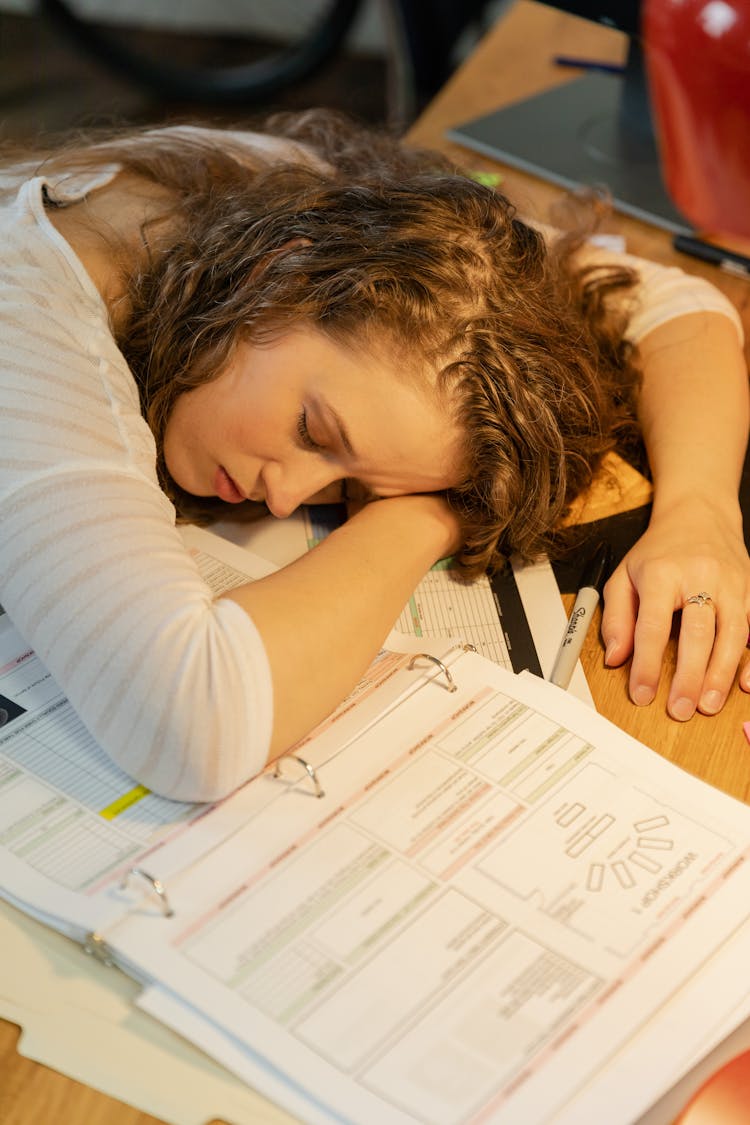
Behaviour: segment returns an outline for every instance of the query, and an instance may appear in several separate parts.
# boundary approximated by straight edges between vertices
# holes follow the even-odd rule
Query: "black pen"
[[[611,547],[606,543],[601,543],[585,568],[581,578],[579,590],[558,651],[550,678],[551,682],[563,688],[568,687],[581,651],[595,608],[599,601],[611,567],[612,555]]]
[[[715,265],[722,270],[750,279],[750,258],[741,254],[688,235],[676,234],[673,240],[673,246],[675,250]]]
[[[554,63],[559,66],[573,68],[579,68],[588,71],[597,71],[615,74],[624,74],[624,68],[622,65],[594,59],[589,59],[564,55],[559,55],[554,57]]]

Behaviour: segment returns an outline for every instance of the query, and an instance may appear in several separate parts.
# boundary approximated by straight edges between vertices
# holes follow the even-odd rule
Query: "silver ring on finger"
[[[688,605],[708,606],[713,608],[713,599],[710,594],[704,591],[701,591],[685,599],[683,605],[683,609]]]

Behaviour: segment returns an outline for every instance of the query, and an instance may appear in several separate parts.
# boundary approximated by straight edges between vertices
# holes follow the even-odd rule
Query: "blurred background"
[[[510,0],[285,0],[0,0],[0,139],[39,140],[78,128],[184,120],[243,125],[273,110],[325,106],[342,109],[367,122],[405,130]]]

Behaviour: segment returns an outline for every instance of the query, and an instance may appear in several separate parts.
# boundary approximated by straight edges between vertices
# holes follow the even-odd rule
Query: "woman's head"
[[[626,424],[631,375],[616,326],[607,327],[603,298],[608,289],[630,282],[621,273],[575,276],[564,253],[549,253],[540,234],[519,220],[503,196],[448,168],[439,157],[408,152],[393,143],[338,126],[324,130],[316,117],[273,126],[315,146],[321,163],[259,166],[251,173],[230,157],[196,162],[170,154],[169,176],[140,152],[130,166],[179,192],[168,250],[158,250],[130,284],[131,313],[119,339],[138,380],[144,409],[160,446],[179,396],[216,378],[232,362],[238,347],[265,348],[295,332],[314,330],[340,348],[391,364],[407,383],[428,389],[464,442],[447,492],[467,524],[465,562],[471,570],[515,549],[528,557],[547,546],[568,504],[588,483],[617,426]],[[445,460],[445,449],[434,448],[435,463]],[[172,487],[179,504],[190,500]],[[166,487],[172,482],[162,460]]]
[[[216,496],[229,504],[248,499],[264,503],[277,518],[287,516],[304,502],[343,480],[356,479],[372,494],[383,497],[418,492],[445,491],[463,479],[464,434],[428,381],[404,378],[391,354],[341,346],[316,329],[297,327],[264,344],[239,343],[219,376],[178,397],[168,415],[163,438],[163,459],[173,481],[193,496]]]

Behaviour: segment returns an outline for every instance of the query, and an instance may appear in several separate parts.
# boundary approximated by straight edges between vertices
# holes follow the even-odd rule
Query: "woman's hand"
[[[748,640],[750,612],[750,560],[743,540],[741,515],[736,502],[725,504],[693,494],[653,515],[649,527],[619,565],[605,587],[602,632],[607,665],[619,666],[632,654],[629,695],[638,706],[653,701],[658,685],[664,652],[669,639],[674,613],[681,610],[676,667],[666,709],[675,720],[688,720],[697,708],[706,715],[718,712],[724,704]],[[741,672],[740,687],[750,692],[750,660]],[[688,599],[701,592],[710,595],[710,602],[686,604]]]
[[[363,510],[367,505],[382,499],[354,478],[343,481],[338,481],[312,496],[305,502],[309,505],[345,503],[347,518],[351,518]],[[417,509],[439,513],[447,529],[452,544],[442,557],[447,557],[458,552],[463,544],[463,530],[459,520],[448,504],[443,493],[415,494]]]

